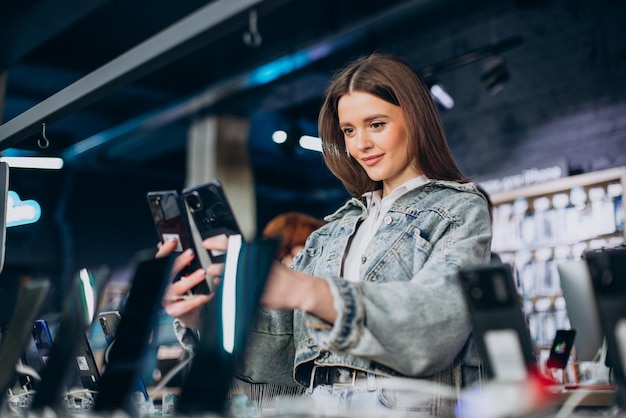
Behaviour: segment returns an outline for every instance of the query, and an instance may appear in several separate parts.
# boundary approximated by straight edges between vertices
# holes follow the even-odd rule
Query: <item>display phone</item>
[[[109,345],[114,341],[115,337],[115,332],[119,323],[121,319],[121,314],[117,311],[107,311],[98,313],[98,321],[104,334],[107,345]]]
[[[136,405],[132,402],[131,395],[144,367],[145,353],[149,346],[151,336],[158,331],[158,319],[161,312],[161,302],[168,283],[174,256],[155,258],[151,256],[146,259],[142,253],[142,257],[137,259],[135,269],[127,299],[122,312],[120,321],[115,331],[115,340],[108,353],[108,361],[102,375],[100,383],[100,388],[93,407],[94,415],[107,414],[119,411],[125,411],[131,416],[139,415]]]
[[[157,232],[160,241],[163,242],[173,238],[177,240],[178,244],[174,252],[179,254],[187,249],[193,249],[195,256],[191,263],[185,268],[175,280],[183,276],[191,273],[200,268],[206,268],[210,264],[210,260],[206,251],[197,251],[196,239],[190,221],[189,215],[180,195],[176,190],[168,190],[164,191],[152,191],[147,193],[147,200]],[[210,277],[207,281],[202,282],[193,288],[191,293],[198,294],[207,294],[211,292]]]
[[[567,365],[573,347],[576,334],[576,330],[572,329],[566,330],[561,329],[556,331],[555,337],[552,343],[546,365],[549,368],[565,369]]]
[[[100,374],[90,343],[86,334],[83,334],[83,337],[79,340],[75,358],[77,371],[83,388],[97,392],[100,379]]]
[[[44,366],[47,362],[48,358],[53,342],[53,331],[47,321],[42,319],[39,319],[34,322],[32,333],[33,339],[42,364]]]
[[[510,267],[504,264],[498,265],[491,264],[464,268],[459,271],[458,276],[462,284],[469,311],[478,350],[484,362],[487,376],[493,379],[501,381],[524,381],[531,372],[535,372],[537,368],[532,342],[523,311],[520,298],[514,283]]]
[[[209,237],[224,234],[229,236],[236,234],[242,235],[231,206],[228,201],[222,185],[219,181],[215,180],[208,183],[198,186],[187,188],[182,191],[184,202],[191,215],[192,221],[199,233],[200,238],[203,240]],[[225,253],[214,251],[208,253],[212,262],[223,262],[225,258]]]
[[[584,252],[584,257],[587,263],[598,308],[599,317],[606,341],[607,348],[605,365],[613,370],[613,374],[617,382],[623,398],[620,398],[620,406],[626,408],[626,268],[626,246],[612,248],[606,248]]]
[[[98,314],[98,320],[104,334],[107,345],[105,352],[104,364],[108,363],[108,352],[115,340],[117,328],[121,320],[121,316],[119,311],[105,311]],[[134,392],[140,392],[146,401],[150,398],[143,380],[140,376],[136,381],[136,385],[130,389]]]
[[[90,390],[97,390],[100,375],[90,343],[87,336],[83,335],[79,340],[75,355],[75,371],[83,387]],[[46,365],[53,343],[53,337],[56,332],[55,328],[50,325],[48,321],[41,319],[35,321],[32,332],[34,341],[41,360],[42,365]]]

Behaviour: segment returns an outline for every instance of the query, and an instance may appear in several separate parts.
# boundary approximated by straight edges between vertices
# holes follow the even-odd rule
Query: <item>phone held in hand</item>
[[[208,183],[201,185],[184,189],[182,192],[184,202],[189,211],[193,223],[197,229],[202,240],[214,236],[223,234],[227,235],[242,234],[222,186],[222,184],[215,180]],[[223,262],[225,257],[224,252],[218,252],[214,251],[209,253],[212,262]]]
[[[211,263],[206,251],[197,251],[192,228],[186,206],[177,190],[165,190],[163,191],[151,191],[147,193],[147,200],[149,206],[159,239],[163,243],[171,239],[175,239],[178,243],[175,252],[180,253],[188,249],[192,249],[195,255],[191,263],[182,270],[180,275],[187,275],[201,268],[205,268]],[[194,287],[191,293],[198,294],[205,294],[212,293],[208,280]],[[174,280],[178,280],[179,276]]]

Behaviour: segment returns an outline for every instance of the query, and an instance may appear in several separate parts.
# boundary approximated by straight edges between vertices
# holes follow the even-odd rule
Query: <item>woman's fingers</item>
[[[172,268],[172,278],[179,273],[187,266],[192,262],[195,256],[193,250],[187,249],[175,258]]]
[[[194,295],[188,298],[180,300],[174,301],[164,301],[164,307],[167,314],[175,318],[184,318],[189,315],[190,312],[197,310],[212,299],[213,294],[209,295]]]
[[[204,239],[202,243],[203,247],[207,249],[207,250],[211,250],[226,251],[228,247],[228,236],[224,234],[214,236]]]
[[[157,252],[155,257],[158,258],[166,256],[170,254],[177,247],[178,243],[178,241],[174,239],[173,239],[163,242],[159,242],[157,245]]]
[[[195,286],[199,284],[206,279],[206,271],[203,269],[199,269],[186,276],[183,276],[178,280],[170,284],[165,296],[172,297],[188,294]]]

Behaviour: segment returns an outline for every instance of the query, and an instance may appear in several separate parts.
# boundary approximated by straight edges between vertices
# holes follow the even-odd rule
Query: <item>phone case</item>
[[[182,191],[184,202],[190,213],[194,224],[197,229],[202,240],[212,236],[223,234],[228,235],[241,234],[237,221],[223,189],[222,184],[218,181],[214,181],[198,186],[187,188]],[[212,262],[224,262],[224,253],[213,252],[209,254]]]
[[[202,250],[198,251],[195,244],[192,226],[189,221],[189,215],[179,193],[175,190],[167,190],[163,191],[152,191],[147,193],[147,200],[157,232],[159,238],[161,242],[174,238],[178,241],[178,245],[174,252],[180,253],[187,249],[193,249],[195,256],[191,263],[182,270],[181,275],[187,275],[201,268],[206,268],[210,262],[207,252]],[[211,287],[209,282],[203,282],[196,286],[191,292],[195,294],[207,294],[211,292]]]

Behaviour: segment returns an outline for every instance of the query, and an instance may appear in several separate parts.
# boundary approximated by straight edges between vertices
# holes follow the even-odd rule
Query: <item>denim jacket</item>
[[[491,226],[486,200],[471,183],[463,184],[447,181],[433,180],[397,198],[389,210],[362,258],[358,284],[342,279],[342,266],[346,250],[360,222],[367,217],[367,208],[360,199],[352,198],[333,214],[325,218],[328,223],[310,235],[304,249],[294,258],[293,268],[324,279],[329,283],[338,315],[333,325],[305,312],[261,310],[251,338],[246,360],[239,371],[239,377],[250,382],[263,382],[286,386],[309,385],[313,365],[347,366],[379,375],[424,378],[459,387],[476,378],[479,361],[472,341],[470,320],[456,272],[462,266],[488,263],[490,258]],[[464,371],[471,371],[475,376],[464,376]]]

